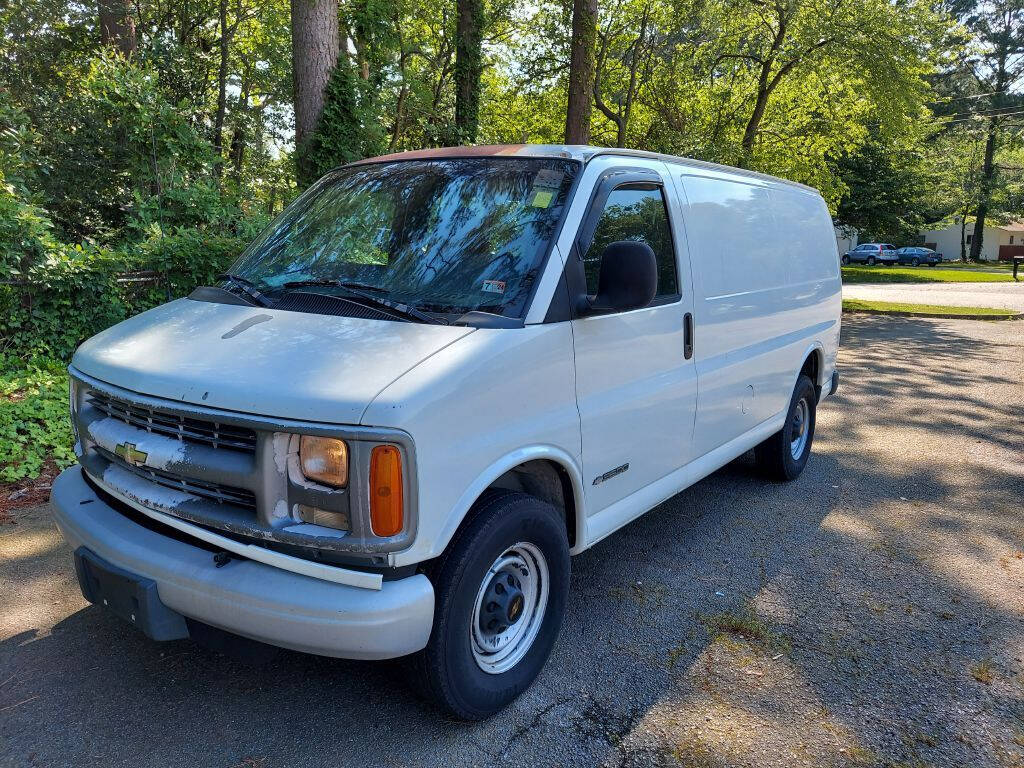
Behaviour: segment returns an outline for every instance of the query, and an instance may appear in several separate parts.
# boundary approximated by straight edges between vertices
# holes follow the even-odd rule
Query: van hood
[[[180,299],[132,317],[89,339],[75,352],[71,366],[86,375],[134,392],[193,404],[258,415],[341,424],[358,424],[368,404],[387,386],[428,357],[472,332],[472,328],[343,317]]]

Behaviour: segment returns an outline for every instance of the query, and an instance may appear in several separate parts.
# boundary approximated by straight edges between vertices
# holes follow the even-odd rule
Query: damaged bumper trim
[[[117,500],[159,522],[200,540],[242,557],[298,574],[334,583],[374,590],[381,590],[383,579],[382,574],[364,572],[315,562],[274,551],[255,545],[241,543],[175,517],[144,506],[94,475],[89,474],[89,479]]]

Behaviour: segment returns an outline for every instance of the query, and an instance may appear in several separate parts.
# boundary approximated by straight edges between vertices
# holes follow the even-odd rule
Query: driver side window
[[[658,277],[656,299],[678,296],[679,292],[674,248],[668,218],[666,205],[661,187],[650,184],[639,184],[620,187],[610,192],[590,245],[583,257],[588,294],[597,294],[601,257],[606,247],[612,243],[625,240],[644,242],[652,248],[656,256]]]

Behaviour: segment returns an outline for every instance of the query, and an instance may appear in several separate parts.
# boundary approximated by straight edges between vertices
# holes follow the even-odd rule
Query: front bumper
[[[83,547],[120,569],[156,583],[160,601],[173,611],[238,635],[285,648],[327,656],[360,659],[394,658],[418,651],[427,645],[433,619],[434,593],[428,578],[421,574],[383,583],[379,591],[325,581],[250,560],[235,560],[219,569],[210,551],[168,537],[137,524],[104,502],[84,480],[80,467],[74,466],[61,473],[53,484],[51,499],[58,529],[73,548]]]

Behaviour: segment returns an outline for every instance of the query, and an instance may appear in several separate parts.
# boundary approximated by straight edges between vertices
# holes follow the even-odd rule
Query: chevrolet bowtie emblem
[[[115,454],[123,459],[128,463],[135,466],[143,466],[148,458],[148,453],[138,450],[133,443],[127,442],[116,445]]]

